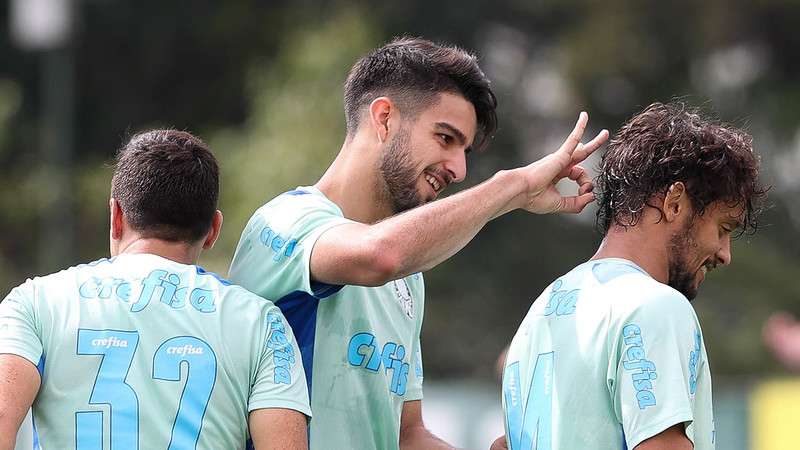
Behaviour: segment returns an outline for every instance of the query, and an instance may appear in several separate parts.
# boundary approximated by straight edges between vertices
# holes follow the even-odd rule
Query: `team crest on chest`
[[[413,319],[413,298],[409,287],[404,278],[392,282],[397,300],[404,312],[408,317]]]

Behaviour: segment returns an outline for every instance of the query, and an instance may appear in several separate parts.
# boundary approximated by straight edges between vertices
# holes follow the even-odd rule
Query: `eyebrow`
[[[434,125],[441,129],[444,129],[448,131],[453,134],[460,145],[466,145],[467,139],[464,133],[454,126],[448,123],[444,122],[438,122]]]

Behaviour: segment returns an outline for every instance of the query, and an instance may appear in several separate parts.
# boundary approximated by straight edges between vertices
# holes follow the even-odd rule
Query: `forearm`
[[[394,279],[430,269],[450,257],[464,247],[483,227],[490,220],[515,208],[515,199],[525,190],[522,186],[523,180],[512,171],[501,171],[482,184],[449,197],[408,211],[373,225],[371,231],[379,237],[382,249],[397,257],[396,269],[390,278]]]
[[[434,435],[422,425],[407,428],[401,432],[400,441],[400,450],[454,450],[455,448]]]
[[[15,447],[17,431],[13,431],[4,427],[0,427],[0,450],[14,450]]]
[[[576,166],[605,141],[608,132],[604,131],[586,145],[579,143],[587,120],[586,114],[582,113],[576,127],[559,150],[527,166],[496,173],[493,177],[481,184],[445,199],[429,203],[372,225],[354,223],[335,227],[323,234],[315,243],[310,266],[312,278],[317,281],[330,284],[349,284],[367,286],[380,286],[389,281],[432,268],[457,252],[467,244],[488,221],[517,208],[540,214],[557,212],[578,213],[593,199],[591,179],[583,168]],[[578,196],[562,196],[556,188],[556,182],[566,177],[579,185]]]

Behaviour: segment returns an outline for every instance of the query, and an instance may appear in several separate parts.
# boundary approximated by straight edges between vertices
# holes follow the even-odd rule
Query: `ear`
[[[676,182],[669,186],[669,187],[663,201],[662,209],[666,222],[670,223],[678,219],[688,211],[690,205],[687,191],[683,182]]]
[[[387,97],[378,97],[370,103],[369,112],[370,123],[380,144],[388,140],[390,119],[396,112],[396,108],[393,102]]]
[[[220,210],[216,210],[212,219],[211,227],[207,235],[203,244],[203,249],[207,250],[212,248],[219,237],[223,221],[223,216]]]
[[[118,241],[122,238],[124,225],[123,214],[119,203],[115,198],[110,198],[109,202],[110,218],[110,237],[112,241]]]

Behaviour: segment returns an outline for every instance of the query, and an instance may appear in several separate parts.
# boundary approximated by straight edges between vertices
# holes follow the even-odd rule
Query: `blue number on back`
[[[154,356],[153,369],[153,378],[171,381],[180,381],[182,363],[186,362],[188,366],[187,378],[173,426],[169,450],[174,450],[195,448],[200,434],[203,418],[216,380],[216,357],[210,346],[205,342],[195,337],[183,336],[172,338],[166,341],[159,347]]]
[[[526,401],[522,404],[520,384],[519,361],[507,366],[503,380],[503,390],[506,410],[507,438],[511,450],[550,450],[552,445],[551,441],[552,405],[552,392],[554,352],[538,354]]]
[[[102,358],[90,399],[89,404],[107,404],[110,411],[110,433],[109,440],[112,450],[127,450],[138,449],[138,397],[126,380],[139,340],[139,334],[135,331],[78,329],[78,355],[100,355]],[[216,357],[211,346],[196,337],[182,336],[169,339],[160,345],[153,358],[153,378],[170,381],[180,381],[181,367],[184,362],[188,365],[187,376],[173,426],[169,450],[196,448],[205,412],[216,380]],[[103,448],[103,411],[78,411],[75,415],[77,450],[97,450]]]
[[[89,404],[108,404],[110,411],[110,435],[113,449],[138,449],[138,399],[133,389],[125,382],[139,339],[138,333],[128,331],[79,329],[77,353],[81,355],[101,355],[102,358],[93,389],[89,400]],[[78,411],[76,415],[76,447],[80,450],[97,448],[98,443],[102,444],[102,415],[95,411]]]

